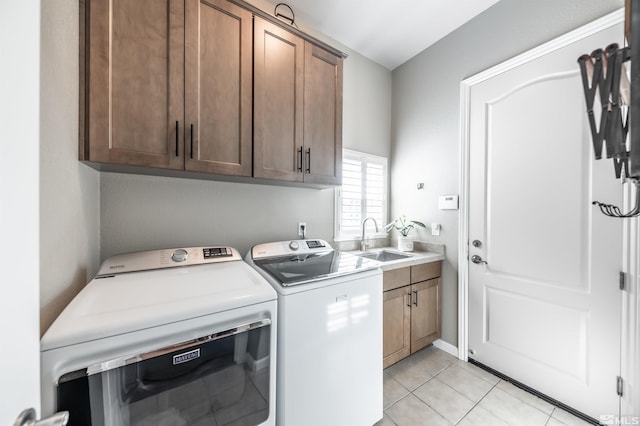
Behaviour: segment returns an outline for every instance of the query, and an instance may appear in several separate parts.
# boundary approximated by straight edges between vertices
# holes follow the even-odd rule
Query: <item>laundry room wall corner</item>
[[[50,0],[41,3],[41,55],[40,90],[41,94],[40,115],[40,253],[40,331],[42,335],[63,309],[97,271],[99,260],[99,220],[100,210],[99,188],[100,174],[78,161],[79,31],[79,2],[75,0]]]

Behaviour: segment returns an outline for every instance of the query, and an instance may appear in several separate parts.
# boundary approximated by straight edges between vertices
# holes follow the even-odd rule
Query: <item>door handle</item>
[[[414,302],[413,301],[415,307],[418,307],[418,293],[415,289],[413,292],[414,298],[415,299]]]
[[[298,168],[297,166],[298,172],[302,173],[303,171],[303,148],[301,145],[300,148],[298,150]]]
[[[475,264],[488,264],[487,262],[482,259],[479,255],[474,255],[471,257],[471,261]]]
[[[14,426],[63,426],[67,425],[69,418],[69,411],[64,411],[56,413],[46,418],[40,420],[36,420],[36,412],[34,408],[30,408],[25,410],[19,415],[14,424]]]
[[[307,174],[311,174],[311,148],[308,148],[306,152],[307,156],[307,165],[306,170]]]
[[[408,299],[407,307],[411,307],[412,301],[412,294],[411,292],[407,293]]]

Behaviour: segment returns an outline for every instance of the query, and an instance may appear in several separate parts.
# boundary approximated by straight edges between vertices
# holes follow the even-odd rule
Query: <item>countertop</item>
[[[444,254],[430,251],[427,252],[423,251],[403,252],[393,247],[384,247],[380,248],[368,249],[366,253],[374,253],[384,251],[405,255],[410,257],[400,259],[381,262],[382,261],[374,261],[380,265],[379,266],[382,271],[386,271],[421,264],[444,260]],[[356,251],[348,251],[347,253],[358,255],[363,253],[363,251],[358,250]]]

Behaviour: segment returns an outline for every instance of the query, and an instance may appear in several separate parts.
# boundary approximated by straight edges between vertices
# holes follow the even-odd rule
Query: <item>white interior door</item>
[[[0,143],[2,150],[0,172],[0,269],[4,272],[1,280],[0,313],[0,425],[12,425],[22,410],[32,407],[38,409],[40,403],[39,382],[39,266],[38,204],[39,192],[38,172],[39,164],[39,88],[40,4],[39,0],[23,1],[0,1],[0,50],[3,64],[0,68]]]
[[[604,216],[591,203],[595,200],[621,205],[621,190],[610,160],[594,161],[579,68],[576,60],[580,55],[622,40],[622,25],[615,25],[526,62],[472,86],[470,91],[469,200],[469,256],[478,255],[487,263],[469,263],[469,345],[470,357],[594,418],[607,414],[618,414],[619,398],[616,392],[616,378],[620,373],[620,322],[621,294],[618,283],[622,259],[622,222]]]

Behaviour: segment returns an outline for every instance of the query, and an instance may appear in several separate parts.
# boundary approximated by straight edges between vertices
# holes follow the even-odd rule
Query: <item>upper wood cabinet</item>
[[[342,89],[343,59],[307,42],[306,41],[305,46],[304,122],[305,182],[340,185],[342,177]]]
[[[322,49],[271,23],[256,16],[254,29],[254,176],[273,179],[335,185],[341,184],[342,158],[342,58]]]
[[[256,17],[254,23],[254,177],[303,182],[303,112],[304,90],[304,51],[305,47],[303,39],[263,19]]]
[[[261,11],[238,1],[216,0],[81,0],[81,65],[80,159],[102,169],[107,165],[144,166],[156,171],[171,169],[219,175],[243,176],[322,185],[341,184],[342,152],[342,57],[332,48],[322,49],[308,40],[321,43],[296,30],[283,28]]]
[[[86,41],[86,50],[81,50],[86,65],[81,70],[81,97],[81,159],[90,161],[178,169],[183,169],[183,134],[180,127],[184,119],[184,1],[149,0],[145,2],[115,0],[87,1],[80,4],[86,7],[86,22],[81,22],[81,40]]]
[[[252,130],[252,13],[225,0],[186,0],[185,55],[185,138],[186,142],[185,170],[231,175],[251,176],[252,150],[251,134]]]
[[[93,162],[133,165],[234,175],[251,176],[252,42],[252,13],[224,0],[151,1],[94,0],[89,2],[88,19],[85,27],[90,43],[85,54],[89,64],[85,71],[85,135],[83,159]]]

